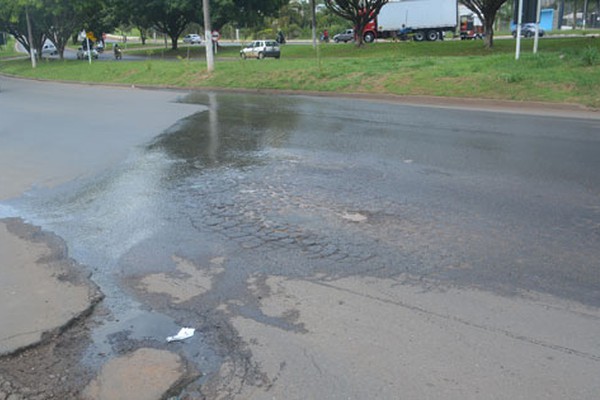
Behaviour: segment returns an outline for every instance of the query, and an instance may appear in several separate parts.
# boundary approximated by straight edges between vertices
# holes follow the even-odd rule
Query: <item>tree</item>
[[[388,0],[325,0],[326,7],[335,14],[347,20],[351,21],[354,27],[357,40],[357,46],[362,46],[364,42],[362,33],[366,25],[374,18],[375,18],[383,6],[388,3]]]
[[[500,8],[507,0],[462,0],[461,2],[468,8],[477,15],[482,22],[484,27],[484,43],[487,48],[493,47],[493,35],[494,31],[493,27],[497,12]]]
[[[196,0],[152,0],[143,2],[138,0],[136,3],[143,6],[138,10],[140,15],[146,15],[148,19],[158,30],[171,38],[171,45],[173,50],[178,49],[178,39],[186,28],[190,22],[199,20],[200,2]]]
[[[211,17],[212,27],[218,30],[223,26],[229,23],[233,23],[241,27],[258,26],[263,23],[266,17],[274,16],[278,14],[281,7],[285,4],[289,3],[289,0],[215,0],[211,2]]]
[[[146,43],[147,35],[149,30],[154,27],[154,23],[150,16],[150,14],[146,12],[146,1],[118,0],[111,0],[113,12],[114,24],[116,26],[134,26],[139,30],[142,43],[144,46]]]
[[[104,30],[98,27],[99,21],[102,21],[102,16],[105,4],[97,0],[41,0],[44,11],[43,18],[36,22],[45,33],[47,38],[54,43],[62,60],[64,54],[64,50],[69,39],[72,35],[84,29],[93,33],[100,38]],[[106,27],[107,30],[113,27]]]
[[[32,51],[38,59],[41,55],[41,51],[46,38],[45,32],[40,28],[41,24],[39,22],[43,17],[43,7],[39,1],[29,0],[0,0],[0,29],[7,32],[12,35],[19,44],[31,55]]]
[[[92,24],[96,24],[102,20],[101,15],[105,7],[105,2],[101,0],[0,0],[0,28],[10,33],[27,51],[31,53],[31,49],[35,49],[35,53],[38,58],[42,56],[42,47],[47,39],[54,43],[62,59],[65,47],[70,36],[84,28],[89,31]],[[27,32],[27,15],[29,19],[32,33],[30,42]],[[97,28],[96,34],[101,35],[103,31]]]

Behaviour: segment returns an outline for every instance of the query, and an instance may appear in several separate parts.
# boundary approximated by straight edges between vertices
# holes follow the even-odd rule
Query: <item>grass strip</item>
[[[540,41],[538,55],[531,54],[533,40],[524,40],[520,60],[514,60],[514,40],[496,40],[494,50],[485,49],[479,41],[454,41],[423,43],[406,42],[394,43],[379,43],[359,48],[350,44],[319,45],[317,50],[309,45],[283,45],[281,59],[243,60],[239,59],[239,47],[223,47],[218,50],[215,72],[211,75],[206,72],[203,47],[181,48],[176,52],[159,49],[137,50],[138,61],[120,61],[108,60],[91,63],[72,60],[48,60],[40,62],[37,69],[32,69],[27,60],[1,61],[0,72],[25,77],[55,80],[189,88],[269,89],[356,93],[447,96],[507,100],[557,102],[578,104],[600,109],[600,38],[546,38]]]

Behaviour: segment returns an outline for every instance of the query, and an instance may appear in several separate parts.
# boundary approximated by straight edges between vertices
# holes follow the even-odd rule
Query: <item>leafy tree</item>
[[[149,13],[146,12],[146,1],[114,0],[112,0],[112,7],[114,20],[113,22],[115,26],[120,25],[133,26],[139,30],[142,43],[145,46],[148,31],[154,27],[154,23]]]
[[[110,0],[77,0],[80,1],[90,3],[85,9],[81,11],[82,21],[82,28],[89,32],[93,32],[95,37],[101,40],[103,34],[111,32],[118,26],[119,20],[116,14],[114,1]]]
[[[37,57],[41,57],[41,50],[46,38],[44,31],[38,27],[41,25],[37,23],[42,17],[42,8],[39,1],[25,0],[0,0],[0,29],[7,32],[12,35],[15,39],[27,52],[31,54],[32,50],[36,50]],[[29,20],[32,33],[30,42],[27,26],[27,16]]]
[[[44,10],[44,16],[38,23],[48,38],[54,43],[61,58],[63,58],[65,48],[69,38],[74,34],[84,29],[89,32],[93,32],[95,36],[101,38],[102,33],[112,28],[112,26],[104,28],[99,26],[106,4],[98,0],[41,0]]]
[[[170,37],[172,49],[175,50],[178,48],[178,39],[187,27],[189,23],[199,20],[200,11],[199,8],[201,4],[198,0],[158,0],[142,1],[138,0],[134,11],[140,16],[144,15],[147,19],[156,29]]]
[[[289,0],[215,0],[211,2],[211,21],[213,28],[218,29],[227,24],[233,23],[240,27],[258,27],[264,22],[266,17],[274,16],[278,15],[281,7],[289,2]]]
[[[493,35],[494,31],[493,27],[497,12],[500,8],[507,0],[460,0],[464,5],[477,15],[482,22],[484,27],[484,43],[487,48],[493,47]]]
[[[65,47],[70,36],[84,28],[89,31],[92,24],[96,24],[103,19],[99,18],[106,5],[104,0],[0,0],[0,28],[8,32],[29,52],[34,48],[39,59],[41,55],[43,45],[47,39],[54,43],[62,59]],[[32,32],[32,43],[29,43],[29,38],[27,34],[27,14],[29,18]],[[97,29],[96,34],[101,35],[104,30]]]
[[[335,14],[343,18],[352,22],[356,33],[357,41],[357,46],[362,46],[364,42],[362,33],[365,27],[379,12],[384,5],[388,3],[388,0],[325,0],[325,4],[328,9]]]

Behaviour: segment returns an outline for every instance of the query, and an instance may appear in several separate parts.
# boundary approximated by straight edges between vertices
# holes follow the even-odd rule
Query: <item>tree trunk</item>
[[[493,47],[493,39],[494,29],[493,31],[494,18],[489,18],[484,21],[484,43],[485,47],[489,49]]]
[[[355,24],[355,28],[354,35],[355,33],[356,46],[361,48],[364,44],[364,37],[363,32],[365,27],[367,23],[362,23],[362,21]]]
[[[147,36],[146,34],[146,30],[143,28],[138,26],[138,29],[140,33],[140,37],[142,45],[144,46],[146,43]]]
[[[57,50],[59,55],[59,58],[60,60],[64,60],[64,57],[65,43],[62,43],[57,46]]]
[[[177,42],[178,36],[170,36],[171,40],[172,48],[172,50],[177,50],[178,48],[178,40]]]

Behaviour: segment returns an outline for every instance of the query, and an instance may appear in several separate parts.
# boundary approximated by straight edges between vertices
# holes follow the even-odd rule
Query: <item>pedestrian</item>
[[[113,48],[114,54],[114,56],[116,60],[120,60],[122,57],[122,53],[121,49],[117,43],[115,43]]]
[[[402,24],[402,26],[400,30],[399,31],[399,36],[400,40],[404,40],[402,41],[408,40],[409,36],[409,35],[411,32],[412,31],[411,28],[405,26],[405,24]]]

